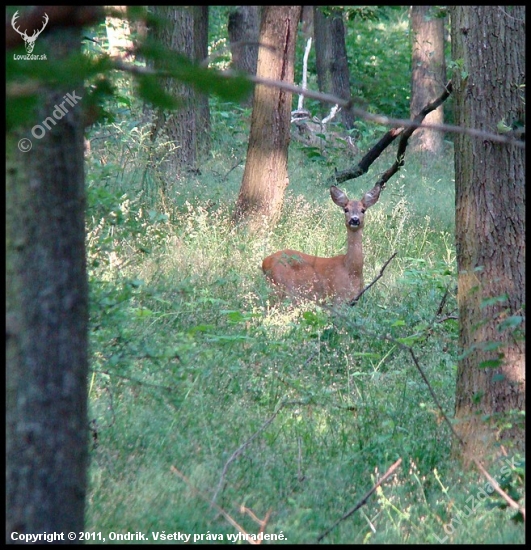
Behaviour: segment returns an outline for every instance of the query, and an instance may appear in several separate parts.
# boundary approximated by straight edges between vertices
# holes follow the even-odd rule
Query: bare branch
[[[488,132],[451,125],[443,124],[432,124],[424,123],[420,124],[414,120],[400,119],[373,114],[352,106],[352,101],[347,101],[333,95],[309,90],[305,90],[300,87],[281,81],[272,80],[252,75],[245,75],[248,79],[257,84],[278,88],[293,93],[349,109],[358,117],[384,125],[396,127],[394,131],[380,140],[379,144],[388,139],[392,141],[401,134],[404,128],[424,128],[453,133],[463,134],[482,139],[500,143],[504,143],[520,147],[525,147],[525,142],[514,138]],[[134,74],[141,74],[158,75],[162,77],[172,77],[171,73],[167,71],[156,71],[149,68],[136,66],[118,61],[114,61],[114,67],[118,70],[128,71]],[[231,70],[227,70],[216,74],[228,78],[242,75]]]
[[[255,438],[269,426],[276,417],[282,408],[283,408],[284,404],[281,404],[279,407],[269,419],[249,438],[236,450],[226,462],[224,467],[217,487],[213,497],[212,498],[212,503],[214,503],[221,488],[226,474],[230,465],[235,459],[239,457]]]
[[[525,147],[525,142],[513,138],[479,130],[460,127],[456,125],[423,123],[419,124],[414,121],[405,119],[400,119],[373,114],[353,106],[351,101],[345,100],[333,95],[309,90],[304,90],[297,86],[284,82],[264,78],[248,74],[248,78],[254,83],[272,87],[276,87],[295,94],[301,94],[307,97],[327,103],[336,104],[343,108],[350,109],[353,114],[361,118],[375,122],[386,126],[390,126],[398,128],[409,127],[416,129],[420,127],[435,130],[452,133],[464,134],[473,137],[500,143],[505,143],[520,147]],[[231,70],[223,71],[222,76],[231,77],[235,75]]]
[[[375,333],[366,329],[360,325],[356,325],[356,329],[375,338],[385,341],[391,342],[401,349],[408,352],[417,370],[421,376],[429,391],[431,396],[441,415],[448,426],[452,434],[456,439],[460,445],[464,446],[463,441],[456,432],[450,420],[444,410],[418,360],[412,347],[405,344],[401,341],[387,334],[383,335],[379,333]],[[351,318],[345,315],[343,318],[347,320],[347,322],[351,322]],[[343,316],[342,312],[337,311],[337,316]]]
[[[382,276],[384,271],[388,265],[391,261],[397,255],[396,251],[385,263],[380,270],[380,271],[376,278],[368,285],[360,291],[358,295],[349,302],[349,306],[354,306],[362,295],[379,280]]]
[[[368,171],[368,169],[372,164],[389,145],[403,132],[404,128],[393,128],[386,133],[379,141],[361,160],[356,167],[351,168],[335,173],[335,181],[339,183],[359,177]]]
[[[402,348],[407,350],[410,354],[415,365],[417,369],[424,381],[434,401],[445,421],[449,427],[451,432],[460,444],[462,446],[464,446],[464,442],[457,433],[454,428],[451,422],[446,414],[424,372],[421,367],[415,354],[412,348],[392,338],[387,338],[397,344]]]
[[[525,142],[517,139],[513,136],[506,136],[469,128],[445,124],[419,124],[411,120],[376,115],[359,108],[353,106],[353,100],[348,101],[333,95],[309,90],[284,82],[265,78],[254,75],[245,75],[248,79],[256,84],[273,87],[314,99],[350,110],[355,116],[387,126],[398,128],[411,128],[415,129],[420,127],[445,132],[468,135],[475,138],[513,145],[519,147],[525,147]],[[101,8],[86,7],[82,8],[71,6],[54,6],[50,7],[40,7],[32,12],[24,24],[28,26],[35,26],[36,20],[40,21],[45,9],[49,13],[53,13],[56,20],[55,26],[81,26],[96,21],[101,15]],[[159,71],[124,63],[119,60],[114,60],[114,67],[118,70],[126,71],[135,74],[144,74],[157,75],[161,77],[172,77],[171,72]],[[12,49],[19,44],[20,38],[11,25],[6,25],[6,49]],[[218,75],[228,78],[241,77],[242,75],[232,70],[218,72]]]
[[[449,287],[447,287],[441,300],[439,306],[435,315],[435,318],[439,317],[439,315],[441,315],[447,300],[449,293]]]
[[[272,509],[269,509],[265,516],[264,520],[260,520],[254,513],[251,509],[248,508],[243,505],[240,506],[240,511],[241,513],[245,513],[251,517],[260,527],[260,532],[262,532],[265,527],[266,526],[270,516]]]
[[[341,109],[336,103],[331,109],[329,113],[326,117],[322,119],[321,124],[325,125],[326,124],[336,116],[341,110]]]
[[[493,478],[477,459],[474,458],[473,461],[480,471],[487,479],[490,483],[495,491],[504,499],[511,508],[515,509],[521,513],[525,522],[525,508],[522,507],[516,502],[504,491],[501,488],[494,478]]]
[[[176,467],[170,465],[170,470],[181,478],[193,492],[201,497],[204,501],[209,503],[234,527],[241,533],[246,536],[247,541],[251,544],[260,544],[261,541],[256,541],[249,537],[248,533],[223,509],[219,506],[212,500],[211,500],[194,486],[187,477],[176,468]]]
[[[434,110],[448,98],[452,90],[451,80],[445,87],[443,94],[434,101],[426,106],[413,120],[411,125],[405,130],[402,128],[395,128],[386,133],[380,140],[363,158],[356,167],[350,168],[335,174],[336,182],[341,183],[350,179],[356,178],[364,174],[372,164],[389,145],[399,136],[401,136],[396,157],[397,159],[393,165],[380,179],[379,184],[383,186],[398,170],[403,164],[403,159],[408,140],[411,135],[421,124],[427,114]]]
[[[404,164],[405,151],[407,147],[409,139],[413,133],[421,124],[427,114],[434,110],[448,98],[453,88],[451,81],[449,81],[445,88],[445,90],[441,96],[426,106],[421,111],[413,120],[416,126],[410,126],[401,133],[396,155],[396,159],[392,166],[381,176],[377,183],[378,186],[384,187],[386,183]]]
[[[346,513],[329,528],[325,532],[318,536],[317,541],[318,543],[326,536],[340,523],[349,517],[366,503],[370,497],[376,490],[379,486],[385,482],[395,471],[400,465],[402,461],[402,458],[399,458],[387,471],[384,475],[365,495],[353,508]]]
[[[312,39],[313,38],[309,37],[307,43],[304,54],[303,61],[302,89],[307,89],[307,67],[309,54],[311,49]],[[303,107],[303,103],[304,97],[303,95],[299,95],[298,105],[297,109],[302,111]]]

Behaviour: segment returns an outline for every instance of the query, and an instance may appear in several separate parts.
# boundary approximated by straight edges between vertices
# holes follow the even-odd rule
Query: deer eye
[[[361,213],[364,214],[366,211],[366,209],[361,209]]]
[[[344,210],[345,213],[348,213],[349,211],[348,207],[345,207]]]

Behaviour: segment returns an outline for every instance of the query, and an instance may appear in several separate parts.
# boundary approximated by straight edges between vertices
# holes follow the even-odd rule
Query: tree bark
[[[522,448],[525,444],[524,422],[518,423],[518,415],[510,416],[511,411],[523,411],[525,407],[525,343],[523,339],[524,323],[518,324],[519,319],[524,319],[525,281],[525,150],[520,148],[458,134],[455,143],[456,184],[456,237],[458,270],[459,344],[462,354],[458,362],[456,397],[457,429],[465,443],[465,457],[482,457],[494,451],[492,443],[499,439]],[[523,95],[525,80],[525,6],[457,6],[452,8],[452,57],[460,64],[453,77],[455,101],[456,125],[494,132],[502,119],[510,126],[524,119],[525,105]]]
[[[290,138],[291,94],[281,90],[258,85],[255,89],[247,158],[241,188],[236,204],[234,217],[237,222],[247,218],[251,228],[255,229],[268,222],[274,223],[280,214],[285,190],[289,182],[287,169],[288,147]],[[297,27],[301,10],[301,6],[266,6],[263,12],[260,33],[261,48],[258,55],[257,74],[261,77],[293,83],[294,73],[294,61]]]
[[[210,152],[211,142],[211,129],[210,118],[209,99],[206,94],[196,93],[196,112],[197,136],[198,142],[197,146],[198,156],[201,159],[206,158]],[[201,63],[208,58],[208,23],[209,19],[208,6],[193,6],[194,30],[194,44],[195,50],[194,55],[194,59],[197,63]]]
[[[314,28],[318,87],[321,92],[333,94],[348,101],[351,97],[350,90],[350,78],[345,40],[345,30],[343,19],[342,10],[335,8],[325,8],[331,11],[330,15],[324,15],[322,7],[314,6]],[[347,129],[354,129],[354,115],[349,111],[342,108],[341,115],[342,121]]]
[[[196,93],[191,86],[180,83],[174,79],[166,79],[165,84],[166,91],[182,102],[182,106],[174,112],[157,111],[152,134],[153,140],[159,135],[177,147],[167,159],[164,172],[168,176],[180,178],[185,172],[197,170],[199,157],[209,151],[209,134],[210,120],[207,97]],[[153,6],[151,9],[160,22],[152,30],[153,38],[167,48],[194,60],[206,57],[208,15],[207,6],[189,6],[185,7],[165,6]]]
[[[228,26],[228,30],[232,59],[232,68],[252,75],[256,75],[258,55],[259,32],[260,32],[260,6],[237,6],[229,15]],[[245,103],[248,106],[252,106],[253,96],[251,93]]]
[[[410,110],[412,119],[428,104],[440,95],[446,82],[446,70],[444,52],[444,19],[434,15],[435,8],[431,6],[411,6],[410,12],[412,45],[412,69]],[[444,150],[444,133],[426,129],[418,129],[412,136],[410,146],[413,151],[423,151],[440,155]],[[426,115],[425,122],[433,124],[444,124],[443,105]]]
[[[256,74],[258,54],[258,47],[260,27],[260,6],[238,6],[229,14],[228,27],[228,32],[232,57],[232,65],[233,69],[242,71],[252,75]]]
[[[11,534],[66,533],[83,531],[88,441],[87,398],[88,291],[86,274],[84,210],[85,206],[82,110],[83,82],[71,84],[59,91],[41,91],[32,134],[29,128],[7,135],[6,228],[6,370],[7,392],[6,415],[6,541],[12,543]],[[66,57],[80,47],[81,35],[79,30],[63,30],[42,37],[55,58]],[[32,140],[32,149],[24,154],[17,146],[21,137]]]
[[[301,14],[301,30],[304,37],[305,41],[309,38],[314,36],[314,7],[310,5],[311,6],[303,6]]]

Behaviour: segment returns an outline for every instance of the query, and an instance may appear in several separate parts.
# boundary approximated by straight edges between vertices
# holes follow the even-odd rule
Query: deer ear
[[[377,185],[373,188],[373,189],[365,194],[362,200],[362,202],[365,208],[368,208],[372,206],[378,201],[382,187]]]
[[[348,198],[345,193],[335,186],[331,186],[330,191],[331,197],[335,204],[336,204],[341,207],[345,207],[346,206],[348,202]]]

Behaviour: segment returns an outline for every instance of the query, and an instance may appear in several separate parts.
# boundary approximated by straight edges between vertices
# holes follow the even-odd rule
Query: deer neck
[[[362,233],[362,228],[355,231],[347,231],[347,251],[345,257],[345,266],[349,273],[351,278],[357,278],[362,279],[363,265]]]

